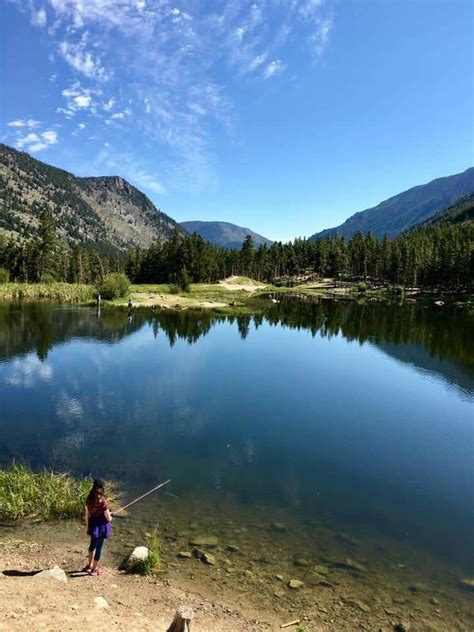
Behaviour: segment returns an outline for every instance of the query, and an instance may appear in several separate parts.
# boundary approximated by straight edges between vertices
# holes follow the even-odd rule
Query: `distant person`
[[[128,301],[128,310],[131,311],[133,306],[131,296]]]
[[[87,529],[87,533],[91,538],[88,553],[88,563],[82,570],[96,576],[102,573],[100,562],[105,540],[110,536],[112,516],[105,495],[105,483],[100,479],[95,479],[92,487],[86,499],[85,514]]]
[[[100,293],[97,293],[97,299],[96,297],[97,302],[97,306],[99,309],[101,302],[101,297]]]

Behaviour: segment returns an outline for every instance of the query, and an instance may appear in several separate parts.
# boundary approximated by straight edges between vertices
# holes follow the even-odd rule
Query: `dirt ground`
[[[51,631],[67,630],[76,631],[105,629],[158,632],[167,630],[179,605],[188,605],[194,610],[193,632],[250,632],[275,629],[279,627],[268,622],[248,619],[238,612],[222,604],[207,600],[199,595],[186,592],[173,585],[169,580],[128,575],[120,571],[108,568],[101,577],[93,577],[75,572],[82,561],[82,550],[74,555],[45,545],[26,544],[19,541],[11,541],[8,545],[3,543],[0,548],[0,631],[31,629]],[[55,564],[60,565],[68,574],[67,584],[51,578],[41,579],[28,573],[51,567]],[[100,607],[94,602],[98,596],[106,600],[107,608]],[[79,561],[76,565],[71,561],[74,557]]]

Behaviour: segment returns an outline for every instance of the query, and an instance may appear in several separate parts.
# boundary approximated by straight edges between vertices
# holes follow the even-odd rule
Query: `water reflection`
[[[398,538],[419,541],[442,554],[472,563],[472,412],[474,353],[471,322],[463,311],[427,309],[420,305],[388,306],[380,303],[289,300],[270,304],[264,315],[231,317],[189,312],[140,312],[102,311],[100,319],[92,309],[56,308],[46,304],[4,305],[0,306],[0,461],[25,460],[37,467],[44,465],[116,477],[145,488],[160,479],[172,477],[174,493],[229,499],[246,506],[254,504],[287,508],[306,521],[316,516],[345,530],[384,531]]]

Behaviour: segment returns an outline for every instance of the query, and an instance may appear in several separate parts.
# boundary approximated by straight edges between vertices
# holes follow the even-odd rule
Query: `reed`
[[[47,300],[62,303],[86,303],[94,300],[96,292],[95,288],[91,285],[62,283],[60,282],[52,283],[40,283],[36,284],[26,283],[8,283],[0,284],[0,300],[10,301],[19,300]]]
[[[92,484],[91,477],[77,478],[65,473],[57,473],[45,469],[39,472],[34,472],[27,466],[21,464],[13,463],[10,467],[0,470],[0,520],[15,521],[26,519],[40,519],[45,521],[60,518],[81,518],[84,514],[85,501]],[[114,501],[116,486],[112,483],[108,483],[106,489],[109,501]]]

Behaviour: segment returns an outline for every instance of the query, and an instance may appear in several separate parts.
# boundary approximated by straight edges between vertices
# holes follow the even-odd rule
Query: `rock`
[[[293,564],[296,566],[301,567],[308,567],[310,566],[310,562],[302,558],[297,558],[293,560]]]
[[[188,551],[179,551],[177,555],[178,558],[187,559],[191,558],[192,557],[192,553]]]
[[[273,594],[276,598],[282,598],[284,595],[285,594],[284,591],[279,589],[280,590],[275,590]]]
[[[430,603],[434,605],[438,605],[439,603],[438,599],[437,599],[434,597],[430,597],[429,602],[430,600]]]
[[[340,533],[336,535],[337,540],[344,543],[354,547],[358,546],[359,542],[352,536],[350,534],[344,533]]]
[[[294,589],[294,590],[302,588],[304,585],[305,584],[301,581],[296,579],[292,579],[288,582],[288,586],[290,589]]]
[[[393,632],[409,632],[409,631],[411,627],[409,623],[408,623],[402,622],[404,623],[399,623],[394,625],[393,630]]]
[[[101,609],[105,609],[109,607],[107,602],[104,597],[99,596],[97,597],[95,597],[94,600],[96,608]]]
[[[410,592],[415,593],[421,593],[426,591],[426,585],[420,582],[416,583],[409,586],[409,588]]]
[[[128,564],[132,564],[136,562],[144,561],[148,558],[149,552],[148,547],[144,546],[139,546],[134,548],[128,559]]]
[[[252,572],[253,571],[251,571],[247,569],[247,570],[244,571],[244,575],[248,577],[249,578],[253,578],[254,576]]]
[[[346,559],[336,562],[336,566],[339,568],[345,569],[358,572],[364,572],[367,570],[365,566],[347,557]]]
[[[203,534],[199,534],[190,540],[190,544],[194,546],[199,546],[216,547],[218,544],[218,539],[216,536]]]
[[[367,604],[362,601],[358,599],[346,598],[343,597],[342,599],[345,604],[355,607],[362,611],[362,612],[369,613],[371,612],[371,608]]]
[[[227,550],[231,552],[240,552],[240,548],[236,545],[232,544],[228,544],[226,547]]]
[[[177,531],[177,537],[187,537],[191,536],[192,530],[190,529],[182,529]]]
[[[54,579],[63,583],[67,583],[67,576],[64,570],[59,567],[60,566],[55,565],[52,569],[42,570],[33,576],[38,579],[50,578]]]
[[[281,522],[276,522],[271,524],[271,529],[278,532],[285,532],[287,531],[287,527],[285,523]]]
[[[279,574],[278,574],[274,576],[276,577],[275,578],[280,581],[283,581],[283,575]]]
[[[198,558],[196,559],[201,559],[204,553],[204,551],[197,548],[194,548],[192,552],[193,557]]]
[[[204,552],[201,557],[200,560],[209,565],[214,565],[216,564],[216,560],[214,556],[212,554]]]
[[[460,586],[468,590],[474,590],[474,578],[461,578],[459,582]]]
[[[327,575],[328,573],[329,572],[327,567],[322,565],[316,565],[312,567],[312,571],[317,574],[322,575]]]

